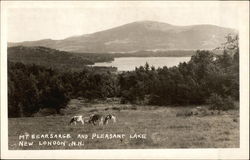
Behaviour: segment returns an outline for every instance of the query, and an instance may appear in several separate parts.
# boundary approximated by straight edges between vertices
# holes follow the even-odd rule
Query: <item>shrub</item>
[[[224,105],[222,110],[225,110],[234,109],[235,107],[234,101],[232,97],[230,96],[224,99]]]
[[[220,95],[216,94],[212,94],[207,101],[208,105],[209,103],[210,109],[215,110],[220,110],[221,108],[222,105],[223,107],[223,99]]]
[[[214,110],[225,110],[234,109],[235,107],[233,99],[229,96],[230,97],[222,98],[220,95],[213,93],[209,98],[207,101],[210,107],[209,109]]]

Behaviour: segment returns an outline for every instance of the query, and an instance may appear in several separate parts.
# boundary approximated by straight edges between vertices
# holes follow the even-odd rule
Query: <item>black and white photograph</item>
[[[134,157],[151,158],[185,158],[194,155],[199,158],[234,158],[243,159],[249,156],[249,21],[249,1],[238,2],[230,1],[144,1],[45,1],[1,1],[1,148],[3,152],[3,158],[17,157],[22,158],[70,158],[69,153],[75,158],[85,158],[82,151],[90,156],[88,152],[95,151],[91,156],[98,158],[110,157],[114,154],[121,158],[133,158],[133,155],[125,152],[133,151]],[[175,150],[174,154],[169,153],[171,149]],[[55,151],[57,155],[49,157]],[[162,151],[155,157],[157,151]]]

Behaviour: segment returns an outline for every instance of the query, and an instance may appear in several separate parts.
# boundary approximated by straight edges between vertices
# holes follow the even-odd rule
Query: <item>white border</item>
[[[100,150],[24,150],[20,150],[16,151],[12,150],[8,150],[8,135],[7,102],[7,34],[7,8],[26,7],[30,8],[39,7],[44,7],[49,8],[58,7],[65,8],[65,4],[68,9],[75,6],[71,4],[82,3],[89,6],[94,5],[99,6],[99,1],[91,2],[76,1],[72,2],[59,1],[53,2],[37,2],[27,1],[23,2],[17,1],[1,1],[1,158],[8,159],[18,158],[21,159],[26,159],[30,158],[35,159],[55,159],[53,158],[62,159],[60,158],[69,159],[81,159],[85,158],[92,159],[126,159],[130,158],[137,159],[161,159],[165,158],[174,159],[186,159],[190,158],[195,159],[247,159],[249,155],[249,77],[249,2],[247,1],[234,2],[230,1],[226,2],[213,2],[216,3],[235,3],[235,9],[239,9],[239,23],[240,57],[240,134],[240,148],[232,149],[138,149]],[[154,3],[148,1],[118,2],[107,1],[107,5],[111,5],[119,3],[126,5],[132,5],[135,3],[143,3],[146,5],[154,5]],[[191,0],[185,3],[194,3]],[[179,1],[178,3],[184,3]]]

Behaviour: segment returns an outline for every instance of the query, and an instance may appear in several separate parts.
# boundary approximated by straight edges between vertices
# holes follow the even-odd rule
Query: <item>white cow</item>
[[[74,123],[76,126],[77,122],[81,122],[82,124],[83,125],[84,125],[84,121],[82,115],[77,115],[79,116],[73,116],[70,121],[69,124],[69,125],[73,123]]]
[[[114,124],[115,122],[116,124],[116,117],[113,115],[109,114],[105,117],[104,122],[105,125],[108,124],[108,120],[111,120],[112,119]]]

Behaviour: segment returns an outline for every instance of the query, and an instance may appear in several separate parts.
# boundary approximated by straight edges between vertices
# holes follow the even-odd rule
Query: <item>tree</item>
[[[16,117],[31,116],[35,113],[41,108],[53,108],[59,111],[59,109],[66,106],[68,99],[56,72],[51,69],[47,69],[47,68],[35,65],[25,65],[21,63],[14,63],[8,62],[8,101],[9,107],[8,113],[9,117]]]

